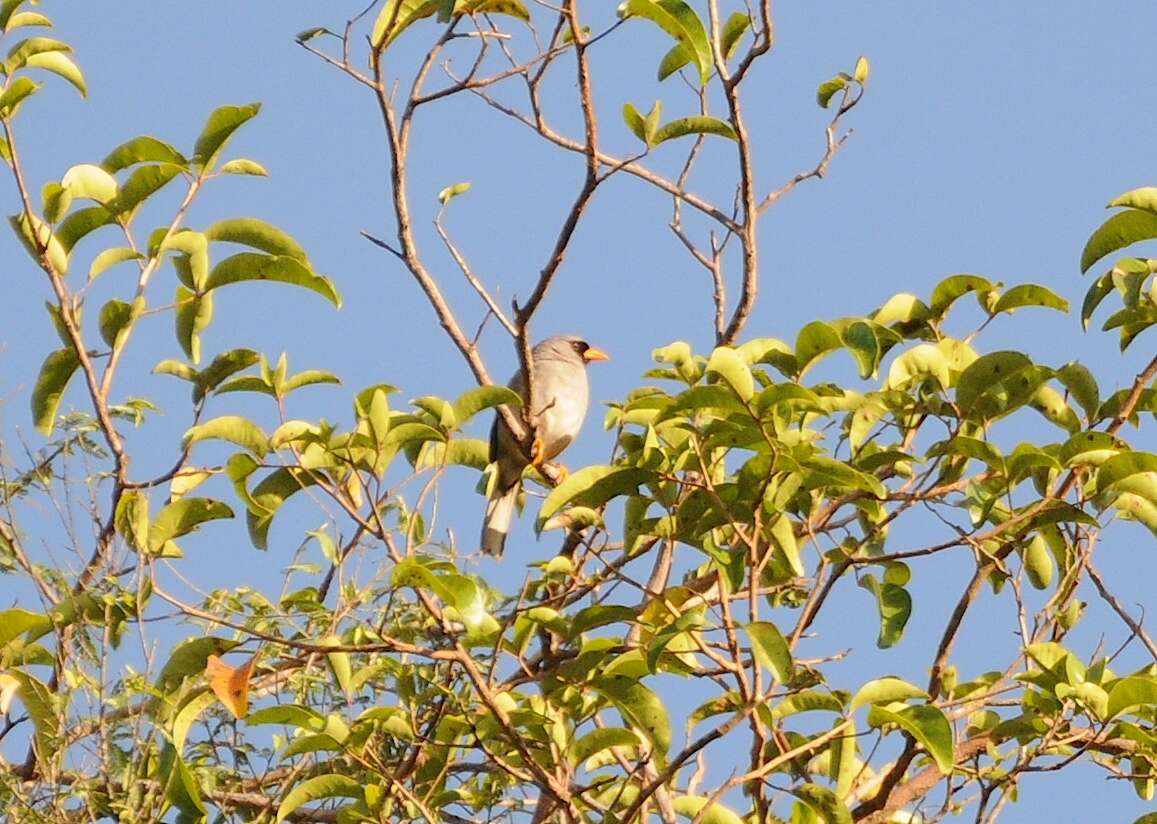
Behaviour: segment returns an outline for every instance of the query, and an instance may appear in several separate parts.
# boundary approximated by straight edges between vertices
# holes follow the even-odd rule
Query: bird
[[[529,463],[537,468],[561,454],[578,435],[586,415],[589,399],[589,386],[585,367],[592,362],[609,360],[608,354],[575,335],[560,335],[545,339],[534,347],[531,354],[534,371],[533,399],[527,398],[521,369],[507,385],[520,395],[537,417],[537,427],[529,461],[500,414],[496,414],[490,433],[489,461],[496,465],[497,476],[485,512],[480,541],[483,553],[501,558],[514,512],[523,471]]]

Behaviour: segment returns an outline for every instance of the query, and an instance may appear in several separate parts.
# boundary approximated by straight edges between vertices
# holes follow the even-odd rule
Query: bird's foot
[[[560,484],[566,480],[570,473],[567,467],[560,463],[547,463],[543,465],[549,468],[553,473],[556,484]]]
[[[546,462],[545,445],[541,437],[536,436],[533,441],[531,447],[531,463],[536,469],[540,469]]]

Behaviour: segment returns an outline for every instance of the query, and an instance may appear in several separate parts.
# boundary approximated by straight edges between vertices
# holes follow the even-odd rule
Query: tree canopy
[[[865,56],[818,84],[815,102],[828,113],[820,151],[801,172],[768,189],[752,172],[761,144],[744,118],[752,67],[775,46],[771,4],[626,0],[614,12],[516,0],[384,0],[343,21],[297,34],[300,46],[363,90],[383,125],[393,235],[365,233],[391,271],[408,273],[476,381],[453,397],[401,395],[394,385],[344,386],[338,365],[294,371],[283,356],[213,343],[216,304],[245,299],[237,285],[303,288],[321,305],[342,306],[340,280],[317,271],[303,242],[258,216],[192,224],[189,208],[227,176],[266,176],[261,161],[235,155],[232,138],[260,113],[260,103],[220,105],[195,137],[135,136],[48,182],[27,179],[19,147],[40,129],[35,98],[48,83],[88,90],[72,45],[45,35],[52,21],[33,0],[4,0],[0,154],[11,176],[10,225],[30,256],[20,278],[38,277],[50,294],[44,319],[60,339],[22,400],[40,439],[26,447],[5,433],[0,445],[0,571],[26,595],[0,610],[0,744],[23,757],[0,761],[0,797],[13,821],[114,820],[672,822],[703,824],[933,822],[957,813],[992,822],[1015,800],[1023,776],[1094,764],[1147,801],[1157,782],[1157,648],[1138,609],[1118,598],[1095,564],[1100,542],[1157,537],[1157,453],[1149,452],[1157,358],[1115,392],[1103,364],[1082,362],[1060,345],[1049,362],[986,344],[987,333],[1030,312],[1070,312],[1069,300],[1044,286],[959,273],[851,316],[812,321],[787,341],[750,324],[764,269],[758,221],[793,189],[825,176],[871,83]],[[656,340],[654,367],[604,414],[615,448],[605,464],[527,470],[526,514],[541,537],[524,578],[511,588],[477,569],[475,545],[442,526],[439,491],[449,477],[469,476],[485,491],[494,477],[477,419],[499,414],[529,449],[539,415],[496,379],[478,344],[483,333],[507,339],[530,386],[535,318],[564,272],[576,231],[611,178],[627,178],[670,199],[669,229],[712,286],[711,299],[687,314],[711,322],[713,348]],[[428,107],[483,105],[468,116],[512,118],[583,170],[532,291],[505,307],[443,220],[470,191],[468,180],[442,189],[434,227],[456,269],[436,269],[416,242],[408,165]],[[1156,264],[1133,245],[1157,237],[1157,188],[1137,188],[1111,201],[1112,215],[1088,237],[1078,270],[1094,275],[1078,314],[1131,346],[1157,319]],[[686,83],[695,106],[676,112],[627,101],[620,122],[638,139],[631,155],[611,154],[599,136],[609,123],[591,72],[600,41],[661,32],[655,83]],[[163,444],[170,468],[148,476],[133,462],[161,409],[136,391],[128,353],[142,321],[162,315],[184,356],[158,360],[151,371],[188,386],[184,436]],[[918,607],[911,582],[935,579],[952,607],[918,678],[896,675],[868,651],[846,650],[832,620],[872,624],[880,651],[902,645]],[[281,592],[233,586],[200,593],[184,579],[196,533],[262,550],[287,570]],[[983,670],[958,662],[963,627],[995,603],[1007,613],[1014,648],[987,651]],[[725,199],[697,193],[695,173],[702,153],[723,146],[732,166]],[[270,530],[293,501],[323,525],[286,540]],[[328,417],[293,418],[290,396],[311,386],[333,402]],[[1097,630],[1104,644],[1073,642],[1092,600],[1115,618]],[[444,286],[464,277],[484,314],[450,304]],[[157,228],[142,207],[161,191],[178,199]],[[118,296],[94,306],[92,284],[115,277]],[[674,176],[652,161],[661,151],[681,160]],[[401,42],[418,46],[419,61],[394,57]],[[568,98],[546,81],[561,74],[573,88]],[[865,679],[842,665],[863,652]],[[28,291],[8,291],[35,312]]]

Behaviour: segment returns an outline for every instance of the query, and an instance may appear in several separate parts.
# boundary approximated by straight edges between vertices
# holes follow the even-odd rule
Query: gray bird
[[[609,359],[608,355],[575,335],[549,337],[531,350],[534,369],[534,397],[530,402],[530,409],[538,415],[536,438],[531,450],[531,463],[537,467],[559,455],[578,436],[588,408],[589,390],[585,366],[591,362]],[[523,471],[528,463],[516,440],[500,415],[496,414],[490,433],[489,461],[497,464],[497,477],[486,509],[481,536],[481,551],[497,557],[501,556],[513,516]],[[521,370],[507,384],[527,402]]]

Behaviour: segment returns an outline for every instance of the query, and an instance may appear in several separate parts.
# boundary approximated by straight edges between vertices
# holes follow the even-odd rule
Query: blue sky
[[[1148,76],[1157,5],[1041,2],[924,5],[898,2],[777,4],[777,46],[749,80],[745,105],[758,151],[757,181],[765,191],[818,160],[826,114],[814,104],[815,85],[865,54],[873,61],[869,93],[846,122],[856,130],[823,181],[806,183],[776,206],[762,222],[762,296],[746,334],[791,339],[806,320],[867,313],[899,290],[925,295],[945,275],[971,271],[1000,281],[1044,283],[1079,305],[1085,286],[1076,268],[1080,249],[1111,196],[1152,181],[1154,92]],[[306,389],[291,404],[291,415],[348,421],[351,391],[383,380],[403,388],[402,397],[461,392],[471,379],[406,270],[358,236],[359,229],[389,236],[384,139],[373,101],[362,89],[295,46],[292,35],[313,25],[339,26],[360,3],[257,0],[184,4],[121,0],[115,3],[47,3],[62,38],[73,43],[92,92],[84,103],[60,82],[28,105],[18,126],[28,173],[36,188],[137,134],[150,133],[188,149],[210,109],[223,103],[264,102],[264,112],[236,139],[231,154],[254,157],[269,168],[272,178],[224,180],[213,185],[189,217],[195,228],[225,216],[257,215],[293,233],[346,297],[339,313],[312,294],[284,288],[240,287],[222,299],[205,343],[209,354],[239,345],[289,357],[291,369],[328,368],[346,381],[339,390]],[[475,185],[450,208],[446,223],[463,250],[504,301],[529,292],[582,176],[581,164],[473,100],[460,98],[420,117],[415,138],[411,196],[421,246],[471,330],[482,313],[429,226],[441,187],[466,179]],[[670,202],[634,179],[621,178],[600,191],[535,326],[537,334],[578,331],[615,358],[592,372],[594,399],[618,399],[636,384],[653,348],[679,338],[710,348],[710,284],[666,229]],[[8,295],[0,304],[0,407],[5,432],[38,443],[23,400],[55,338],[40,307],[49,290],[13,237],[2,236],[0,258]],[[669,42],[639,22],[598,47],[595,79],[604,140],[617,153],[636,147],[618,112],[627,100],[643,108],[662,95],[668,114],[690,113],[694,103],[674,79],[657,85],[653,72]],[[1145,337],[1122,357],[1112,335],[1081,332],[1077,318],[1030,310],[998,325],[984,338],[986,349],[1016,347],[1055,365],[1076,357],[1125,383],[1149,352]],[[156,361],[178,355],[169,320],[154,320],[139,331],[124,365],[124,391],[154,396],[168,413],[140,437],[139,472],[169,465],[186,422],[184,387],[170,378],[145,376]],[[275,525],[270,555],[254,552],[240,531],[222,528],[213,540],[190,542],[205,563],[185,566],[201,584],[272,582],[270,566],[286,564],[302,530],[318,526],[313,511]],[[1005,821],[1080,820],[1108,801],[1117,821],[1144,810],[1129,790],[1086,770],[1080,782],[1030,781]],[[1144,599],[1153,578],[1125,572],[1154,548],[1148,534],[1130,530],[1103,562],[1127,603]],[[472,541],[482,504],[465,472],[447,487],[444,524]],[[611,445],[593,409],[584,436],[567,456],[571,466],[604,461]],[[710,149],[694,185],[708,194],[726,192],[732,178],[725,146]],[[889,653],[882,666],[919,675],[928,638],[914,630],[912,646]],[[514,354],[492,323],[485,341],[492,372],[503,376],[514,368]],[[520,553],[499,576],[521,577],[515,563],[553,552],[524,533]],[[398,43],[394,66],[411,67],[417,35]],[[556,106],[558,124],[577,133],[565,99]],[[214,409],[270,411],[232,398]],[[671,169],[681,154],[675,148],[652,162]],[[847,645],[875,640],[849,625]],[[567,96],[571,79],[560,72],[552,91]],[[926,581],[930,613],[936,613],[936,583]],[[106,275],[100,297],[125,286]],[[942,589],[954,600],[961,585],[952,580]],[[4,184],[9,213],[15,211],[14,191]],[[161,221],[164,207],[142,219]]]

